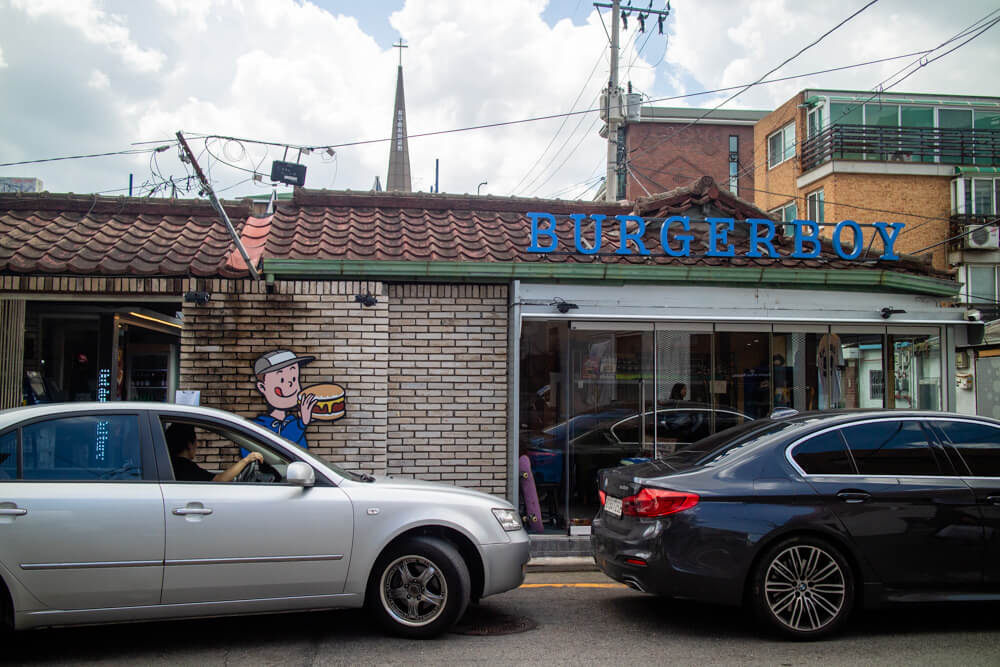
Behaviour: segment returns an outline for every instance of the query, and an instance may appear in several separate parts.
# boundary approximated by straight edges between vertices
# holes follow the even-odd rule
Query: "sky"
[[[290,186],[270,184],[270,162],[284,159],[305,164],[307,188],[369,190],[386,179],[397,68],[402,50],[408,132],[409,146],[413,190],[427,192],[436,187],[444,193],[576,199],[592,199],[605,170],[606,141],[599,136],[598,94],[608,81],[610,13],[579,0],[0,0],[0,164],[134,150],[133,154],[0,166],[0,177],[39,177],[48,191],[127,195],[131,175],[134,196],[199,196],[190,167],[179,160],[175,133],[182,130],[220,197],[290,192]],[[806,2],[799,0],[672,0],[663,36],[649,18],[646,33],[638,32],[634,13],[622,33],[619,78],[655,106],[715,107],[734,93],[693,94],[752,82],[791,57],[870,1]],[[996,0],[879,0],[770,76],[785,77],[933,49],[999,8]],[[773,109],[804,88],[872,90],[911,62],[916,71],[892,91],[1000,97],[1000,25],[945,56],[921,66],[918,56],[752,87],[722,108]],[[297,146],[332,147],[305,153],[255,141]],[[955,42],[928,55],[927,62],[960,42]],[[465,131],[454,130],[498,123],[511,124]],[[664,9],[666,0],[653,0],[653,9]],[[511,123],[544,116],[553,119]],[[392,48],[401,38],[408,48]]]

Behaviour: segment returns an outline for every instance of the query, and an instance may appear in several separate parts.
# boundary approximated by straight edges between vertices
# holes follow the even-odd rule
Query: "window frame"
[[[796,153],[795,128],[796,122],[793,120],[767,136],[767,152],[768,170],[772,169],[789,160],[793,159]],[[772,138],[779,134],[781,138],[780,159],[775,162],[771,146]],[[789,146],[787,140],[788,129],[791,129],[791,142]]]
[[[807,219],[819,223],[825,223],[825,199],[824,188],[820,188],[806,195]],[[814,216],[814,202],[816,207],[816,211],[819,215]]]

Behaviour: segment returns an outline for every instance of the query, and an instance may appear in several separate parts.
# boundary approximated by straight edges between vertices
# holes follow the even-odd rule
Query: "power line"
[[[40,159],[5,163],[0,163],[0,167],[14,166],[68,160],[125,155],[152,153],[158,153],[169,149],[171,146],[165,145],[154,148],[140,149],[130,149],[121,151],[60,157]],[[154,144],[160,142],[150,142]]]
[[[838,29],[879,1],[871,0],[869,2],[849,16],[842,20],[823,34],[775,67],[770,70],[753,82],[742,87],[735,93],[711,109],[706,111],[702,115],[683,126],[674,130],[659,142],[647,148],[637,147],[628,153],[647,152],[663,144],[675,135],[684,131],[748,90],[752,87],[761,83],[768,76],[798,57]]]

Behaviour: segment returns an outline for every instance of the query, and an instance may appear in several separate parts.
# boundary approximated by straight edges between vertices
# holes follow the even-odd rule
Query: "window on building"
[[[807,201],[808,219],[820,223],[825,222],[824,197],[824,190],[821,189],[807,195]]]
[[[972,303],[992,303],[996,301],[996,265],[969,265],[965,268],[967,273],[966,288],[967,302]]]
[[[818,106],[809,111],[807,118],[807,135],[809,139],[819,134],[824,128],[824,106]]]
[[[952,215],[958,215],[991,216],[1000,213],[1000,178],[957,178],[952,181]]]
[[[769,213],[778,223],[789,223],[797,219],[798,215],[796,202],[794,200],[778,208],[769,211]],[[784,235],[789,237],[793,235],[794,227],[789,224],[779,225],[779,229],[783,229]]]
[[[738,189],[739,145],[739,137],[736,135],[729,135],[729,189],[732,194],[738,196]]]
[[[795,153],[795,123],[793,122],[786,125],[782,128],[768,137],[768,167],[772,168],[794,157]]]

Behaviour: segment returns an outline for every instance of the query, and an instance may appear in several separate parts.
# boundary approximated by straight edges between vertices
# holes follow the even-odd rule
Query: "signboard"
[[[41,180],[36,178],[18,177],[0,177],[0,192],[39,192],[43,191],[43,185]]]
[[[558,236],[555,215],[542,212],[527,212],[531,225],[530,245],[526,251],[534,253],[568,252],[560,248],[563,242],[572,251],[588,256],[611,252],[617,255],[651,255],[644,242],[648,224],[646,219],[632,215],[615,215],[611,221],[604,214],[572,214],[568,216],[574,222],[572,245]],[[658,233],[662,253],[671,257],[691,257],[692,221],[688,216],[672,216],[661,221]],[[747,225],[749,248],[742,256],[753,258],[781,258],[773,242],[778,232],[775,221],[761,218],[750,218],[738,224]],[[820,224],[810,220],[795,220],[781,225],[792,226],[794,251],[784,256],[801,259],[817,258],[821,256]],[[852,220],[845,220],[836,224],[830,240],[837,255],[844,260],[857,260],[865,248],[862,225]],[[708,246],[705,257],[736,257],[735,245],[730,242],[730,234],[735,231],[737,222],[732,218],[710,217],[703,220],[708,229]],[[884,245],[880,260],[900,260],[894,248],[895,241],[904,227],[903,223],[876,222],[872,225]],[[603,235],[605,229],[616,226],[617,233],[606,250]],[[585,220],[589,217],[592,222],[587,229],[589,245],[583,242]],[[630,241],[634,244],[635,252],[628,245]]]

